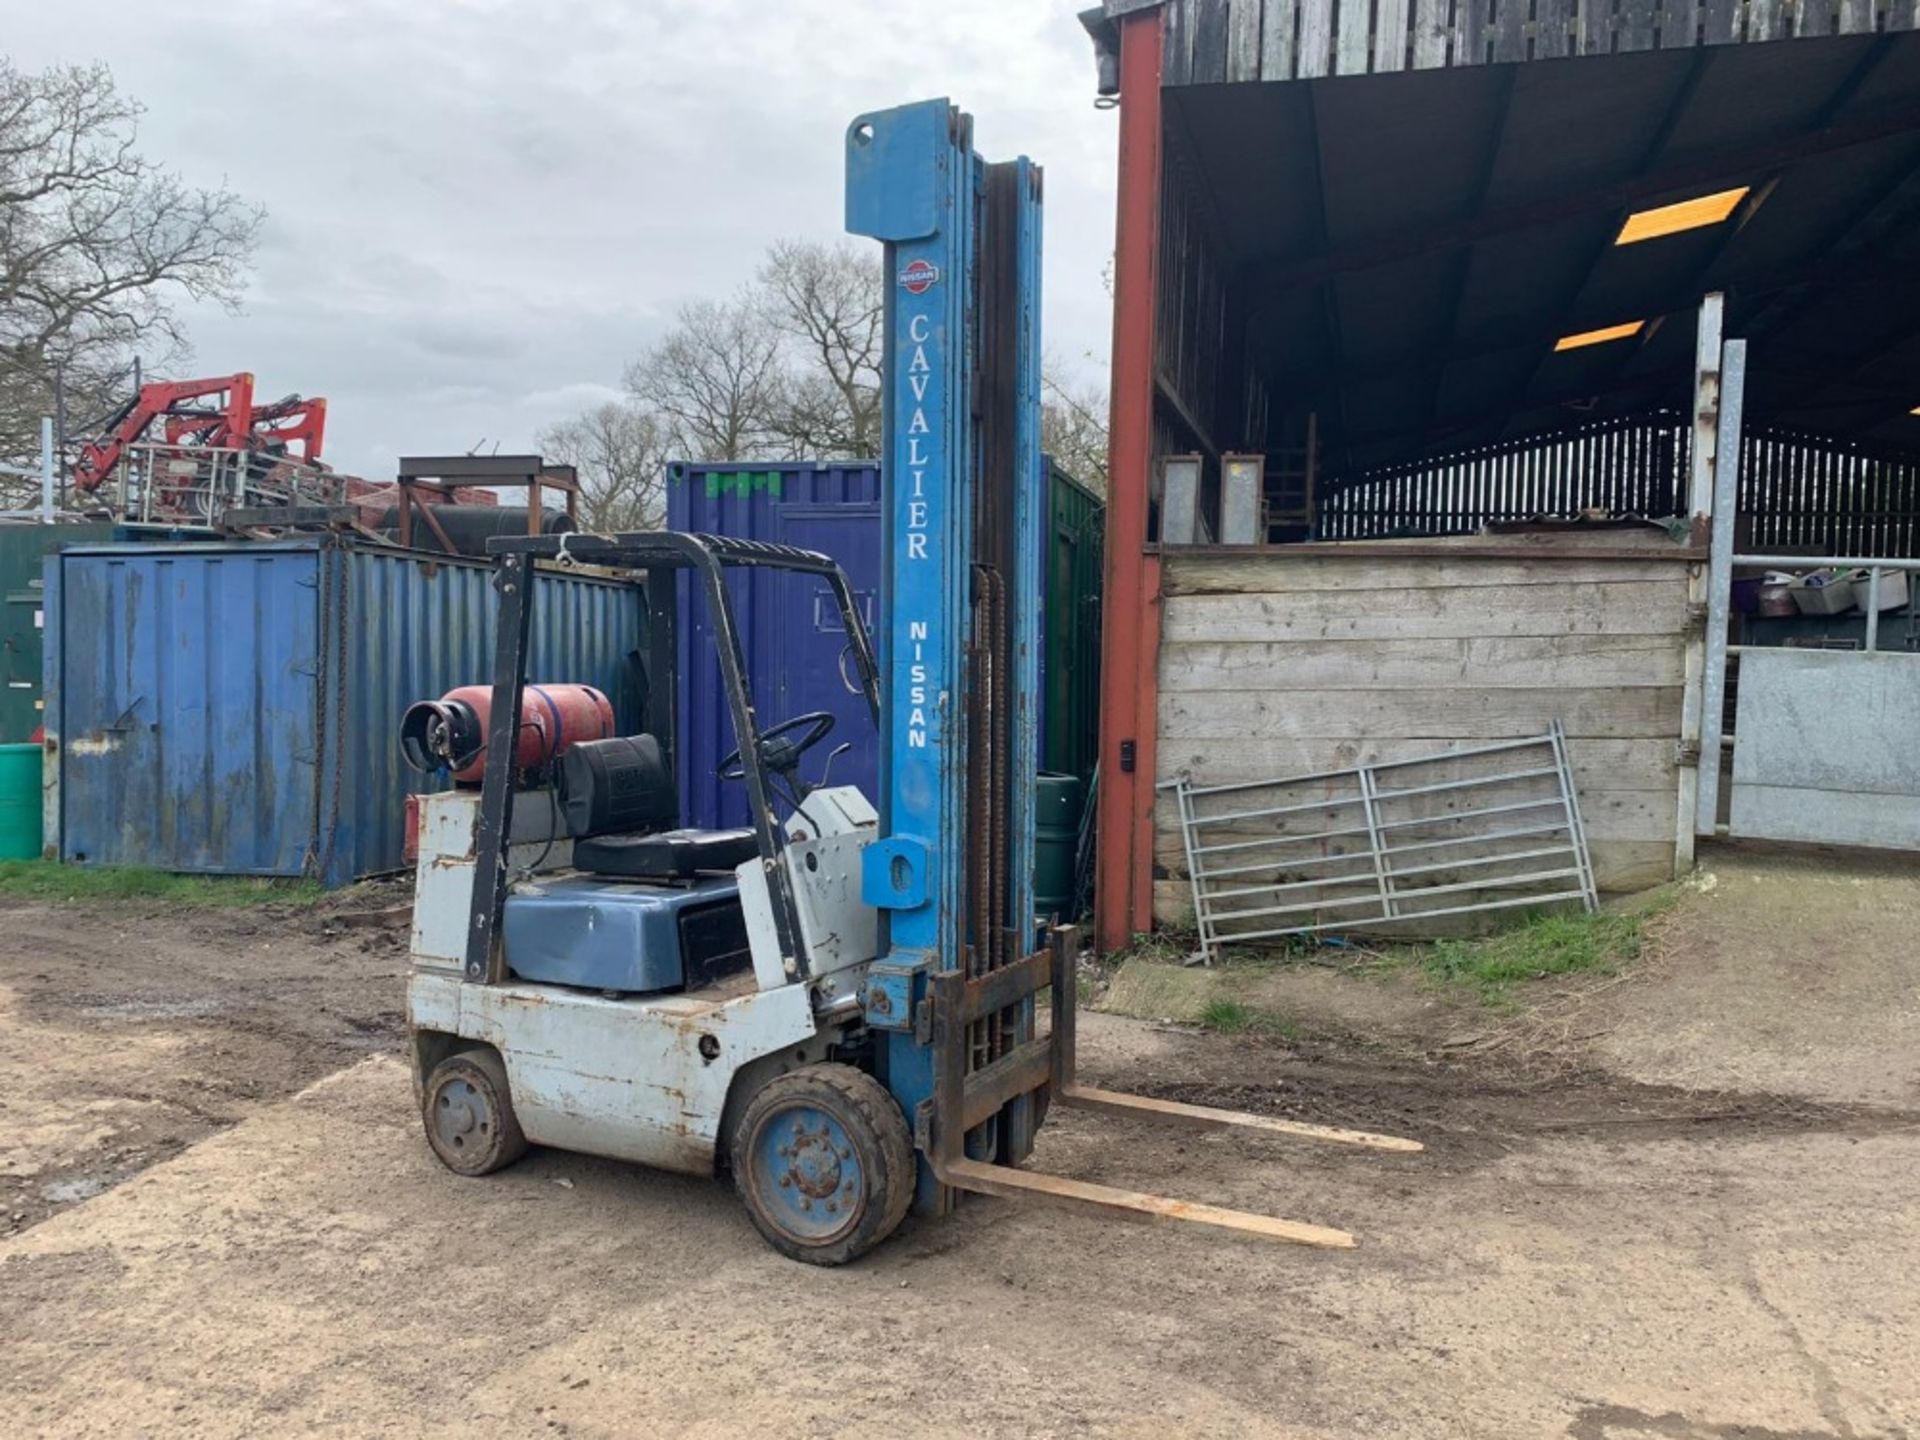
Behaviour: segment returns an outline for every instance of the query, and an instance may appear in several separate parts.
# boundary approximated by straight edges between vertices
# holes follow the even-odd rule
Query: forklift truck
[[[1384,1150],[1418,1150],[1413,1141],[1095,1090],[1074,1075],[1078,932],[1035,915],[1032,891],[1040,543],[1044,486],[1038,440],[1040,171],[1026,160],[990,166],[973,153],[969,118],[936,100],[858,118],[848,132],[848,226],[887,246],[883,624],[876,656],[844,575],[826,556],[763,542],[665,532],[496,539],[497,644],[489,712],[417,746],[458,770],[484,730],[482,783],[430,797],[423,807],[409,1008],[416,1087],[429,1145],[457,1173],[483,1175],[515,1160],[530,1141],[705,1175],[727,1169],[757,1229],[781,1253],[814,1264],[843,1264],[885,1239],[909,1213],[945,1214],[968,1192],[1049,1200],[1132,1217],[1186,1220],[1299,1244],[1351,1246],[1343,1231],[1036,1173],[1021,1166],[1055,1103]],[[721,774],[747,787],[752,824],[739,832],[680,830],[669,737],[649,734],[526,747],[527,645],[541,567],[572,563],[629,576],[665,598],[682,579],[708,606],[736,742]],[[823,711],[760,723],[725,576],[746,565],[797,571],[829,592],[847,636],[848,679],[881,728],[880,794],[808,782],[801,772],[834,723]]]

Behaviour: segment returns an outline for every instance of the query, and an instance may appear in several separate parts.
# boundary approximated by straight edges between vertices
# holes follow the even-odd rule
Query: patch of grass
[[[1156,931],[1136,933],[1127,948],[1102,956],[1102,964],[1113,970],[1128,961],[1137,959],[1153,963],[1182,964],[1199,949],[1197,931],[1169,926]]]
[[[1289,1039],[1298,1038],[1299,1028],[1296,1022],[1273,1011],[1228,998],[1218,998],[1206,1003],[1197,1020],[1202,1027],[1224,1035],[1240,1035],[1259,1034]]]
[[[1638,911],[1566,912],[1529,913],[1519,924],[1481,939],[1436,941],[1422,953],[1419,964],[1426,974],[1439,982],[1474,987],[1489,1001],[1504,1000],[1515,983],[1573,974],[1607,974],[1642,954],[1645,922],[1654,911],[1643,909]]]
[[[317,881],[240,877],[190,876],[143,868],[77,866],[42,860],[0,861],[0,894],[54,903],[152,901],[204,908],[235,908],[267,903],[312,904],[328,893]]]

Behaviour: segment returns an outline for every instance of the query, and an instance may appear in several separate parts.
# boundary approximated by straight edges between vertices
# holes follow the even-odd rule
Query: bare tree
[[[774,423],[794,454],[810,458],[865,458],[879,453],[884,293],[878,255],[844,241],[835,245],[789,239],[774,242],[759,273],[762,303],[772,325],[787,341],[790,376],[785,411]]]
[[[1091,386],[1070,386],[1051,376],[1044,378],[1041,419],[1042,447],[1065,472],[1104,498],[1108,490],[1108,434],[1106,397]]]
[[[37,445],[38,418],[51,410],[54,373],[64,371],[72,414],[85,419],[90,408],[104,408],[137,349],[164,363],[185,356],[185,337],[176,307],[183,299],[237,306],[263,213],[224,188],[199,189],[144,157],[136,147],[140,105],[120,94],[106,66],[62,66],[31,74],[0,58],[0,452],[13,457]]]
[[[697,301],[681,308],[674,328],[626,370],[631,414],[653,417],[657,435],[673,459],[704,461],[874,459],[880,455],[884,352],[884,280],[877,256],[850,245],[787,239],[769,247],[755,288],[728,301]],[[1042,409],[1043,446],[1074,477],[1103,494],[1107,483],[1106,397],[1095,388],[1064,382],[1048,374]],[[589,425],[592,411],[567,425]]]
[[[582,523],[587,530],[603,533],[659,528],[665,523],[665,471],[670,449],[657,418],[626,403],[609,402],[546,429],[538,438],[543,459],[576,466],[581,487],[580,506]]]
[[[779,341],[750,295],[723,302],[700,300],[681,307],[674,330],[629,367],[624,382],[639,408],[658,417],[680,458],[726,462],[764,457],[777,439],[774,429],[785,385]]]

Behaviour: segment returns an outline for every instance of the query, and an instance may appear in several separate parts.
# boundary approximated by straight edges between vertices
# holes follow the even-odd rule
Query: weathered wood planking
[[[1174,739],[1230,738],[1252,734],[1299,737],[1353,734],[1382,738],[1430,738],[1442,749],[1455,740],[1517,738],[1544,733],[1557,715],[1572,735],[1614,738],[1679,736],[1681,692],[1680,686],[1634,688],[1468,688],[1404,690],[1344,690],[1284,693],[1265,690],[1168,692],[1162,676],[1160,735]]]
[[[1684,653],[1668,636],[1652,635],[1553,637],[1524,635],[1420,640],[1264,642],[1192,642],[1170,650],[1164,660],[1165,683],[1186,692],[1305,688],[1324,690],[1427,689],[1469,684],[1488,689],[1524,688],[1669,686],[1684,683]]]
[[[1431,557],[1416,565],[1386,561],[1370,565],[1326,550],[1297,554],[1283,549],[1242,557],[1219,555],[1192,557],[1170,553],[1163,570],[1162,592],[1170,596],[1221,594],[1236,596],[1324,591],[1423,590],[1481,586],[1541,585],[1566,588],[1616,584],[1655,585],[1672,580],[1684,587],[1686,569],[1663,556],[1591,562],[1570,554],[1561,558],[1495,559]]]
[[[1414,24],[1412,69],[1445,68],[1451,61],[1452,41],[1451,0],[1414,0]]]
[[[1261,49],[1258,68],[1261,75],[1292,77],[1296,72],[1296,28],[1298,20],[1298,0],[1264,0],[1261,31]]]
[[[1470,638],[1485,636],[1674,634],[1687,622],[1685,590],[1624,583],[1588,586],[1574,593],[1555,592],[1551,587],[1482,585],[1449,590],[1369,591],[1363,604],[1332,590],[1240,597],[1221,595],[1172,596],[1164,604],[1162,635],[1167,642],[1202,641],[1284,642],[1333,639]],[[1534,608],[1522,610],[1513,603],[1517,593]]]
[[[1406,69],[1412,0],[1378,0],[1375,25],[1373,60],[1373,70],[1377,73]]]
[[[1315,0],[1168,0],[1164,83],[1170,86],[1226,80],[1289,80],[1410,68],[1421,69],[1779,39],[1920,29],[1913,0],[1663,0]]]
[[[1261,23],[1262,19],[1262,0],[1229,0],[1227,64],[1226,79],[1231,82],[1258,80],[1262,61]]]
[[[1296,51],[1297,77],[1303,79],[1333,74],[1333,52],[1336,20],[1335,9],[1337,0],[1296,0],[1299,12],[1299,31]]]
[[[1437,554],[1268,553],[1164,557],[1158,767],[1161,782],[1186,772],[1198,784],[1220,784],[1340,770],[1543,733],[1556,718],[1564,725],[1598,874],[1605,888],[1636,888],[1672,875],[1678,799],[1678,742],[1685,671],[1690,563],[1668,555],[1587,559],[1576,536],[1556,559]],[[1156,860],[1163,873],[1185,873],[1177,819],[1164,804],[1156,819]],[[1306,793],[1313,802],[1345,793],[1329,782]],[[1613,543],[1598,533],[1587,540],[1596,548]]]
[[[1370,68],[1372,15],[1369,4],[1348,0],[1341,0],[1335,11],[1335,49],[1333,73],[1343,75],[1368,73]]]
[[[1228,45],[1230,37],[1228,0],[1195,0],[1196,5],[1192,29],[1193,43],[1191,66],[1191,83],[1198,85],[1224,82],[1229,75]]]

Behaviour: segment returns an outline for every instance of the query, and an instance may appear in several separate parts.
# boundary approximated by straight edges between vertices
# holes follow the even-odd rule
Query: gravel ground
[[[1839,1440],[1920,1434],[1920,1096],[1887,1050],[1889,995],[1915,979],[1906,875],[1871,871],[1843,913],[1812,905],[1769,869],[1773,920],[1750,924],[1740,1005],[1713,1000],[1731,972],[1724,955],[1689,942],[1592,1000],[1582,1061],[1528,1069],[1332,1043],[1247,1042],[1083,1015],[1085,1069],[1103,1083],[1417,1135],[1421,1156],[1363,1155],[1067,1113],[1049,1120],[1037,1167],[1342,1226],[1361,1236],[1356,1252],[1317,1252],[979,1199],[945,1222],[917,1222],[860,1266],[820,1273],[766,1250],[724,1187],[550,1151],[483,1181],[441,1171],[419,1138],[400,1050],[403,958],[396,933],[342,928],[338,913],[11,909],[0,929],[0,1412],[17,1435],[558,1434],[1441,1436]],[[1720,933],[1713,916],[1758,861],[1735,855],[1675,911],[1667,937]],[[1684,1074],[1669,1064],[1707,1010],[1720,1018]],[[1743,1026],[1797,1064],[1755,1071]],[[1849,943],[1829,954],[1794,915],[1829,932],[1844,912]],[[1828,978],[1812,992],[1791,957],[1811,954]]]

